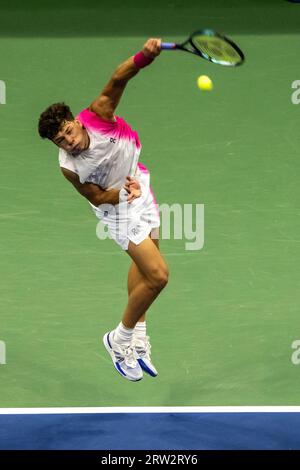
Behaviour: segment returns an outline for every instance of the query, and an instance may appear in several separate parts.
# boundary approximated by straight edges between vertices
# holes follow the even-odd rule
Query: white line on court
[[[203,413],[300,413],[300,406],[214,406],[208,406],[192,407],[186,406],[188,407],[60,407],[38,408],[0,408],[0,415],[31,414],[106,414],[129,413]]]

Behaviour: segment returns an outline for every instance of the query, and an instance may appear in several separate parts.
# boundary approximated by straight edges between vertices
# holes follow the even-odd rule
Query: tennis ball
[[[198,88],[202,90],[209,91],[213,89],[213,84],[211,80],[208,76],[204,75],[200,75],[197,80],[197,84]]]

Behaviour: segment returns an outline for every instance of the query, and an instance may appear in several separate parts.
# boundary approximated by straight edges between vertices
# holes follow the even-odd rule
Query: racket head
[[[208,60],[216,64],[227,66],[237,66],[242,64],[245,60],[245,56],[239,47],[230,39],[214,31],[214,30],[207,29],[194,32],[187,41],[193,48],[195,53]]]

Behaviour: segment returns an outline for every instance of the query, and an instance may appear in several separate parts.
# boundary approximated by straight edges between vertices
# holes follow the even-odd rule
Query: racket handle
[[[161,49],[164,50],[169,50],[176,49],[176,43],[170,43],[162,42],[161,45]]]

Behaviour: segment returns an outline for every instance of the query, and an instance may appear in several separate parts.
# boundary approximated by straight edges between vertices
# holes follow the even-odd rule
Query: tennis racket
[[[240,48],[232,41],[226,37],[219,34],[212,30],[207,29],[194,32],[186,41],[181,44],[171,43],[161,43],[161,49],[168,50],[180,50],[192,53],[197,55],[216,64],[227,66],[237,66],[242,64],[245,59],[244,55]]]

